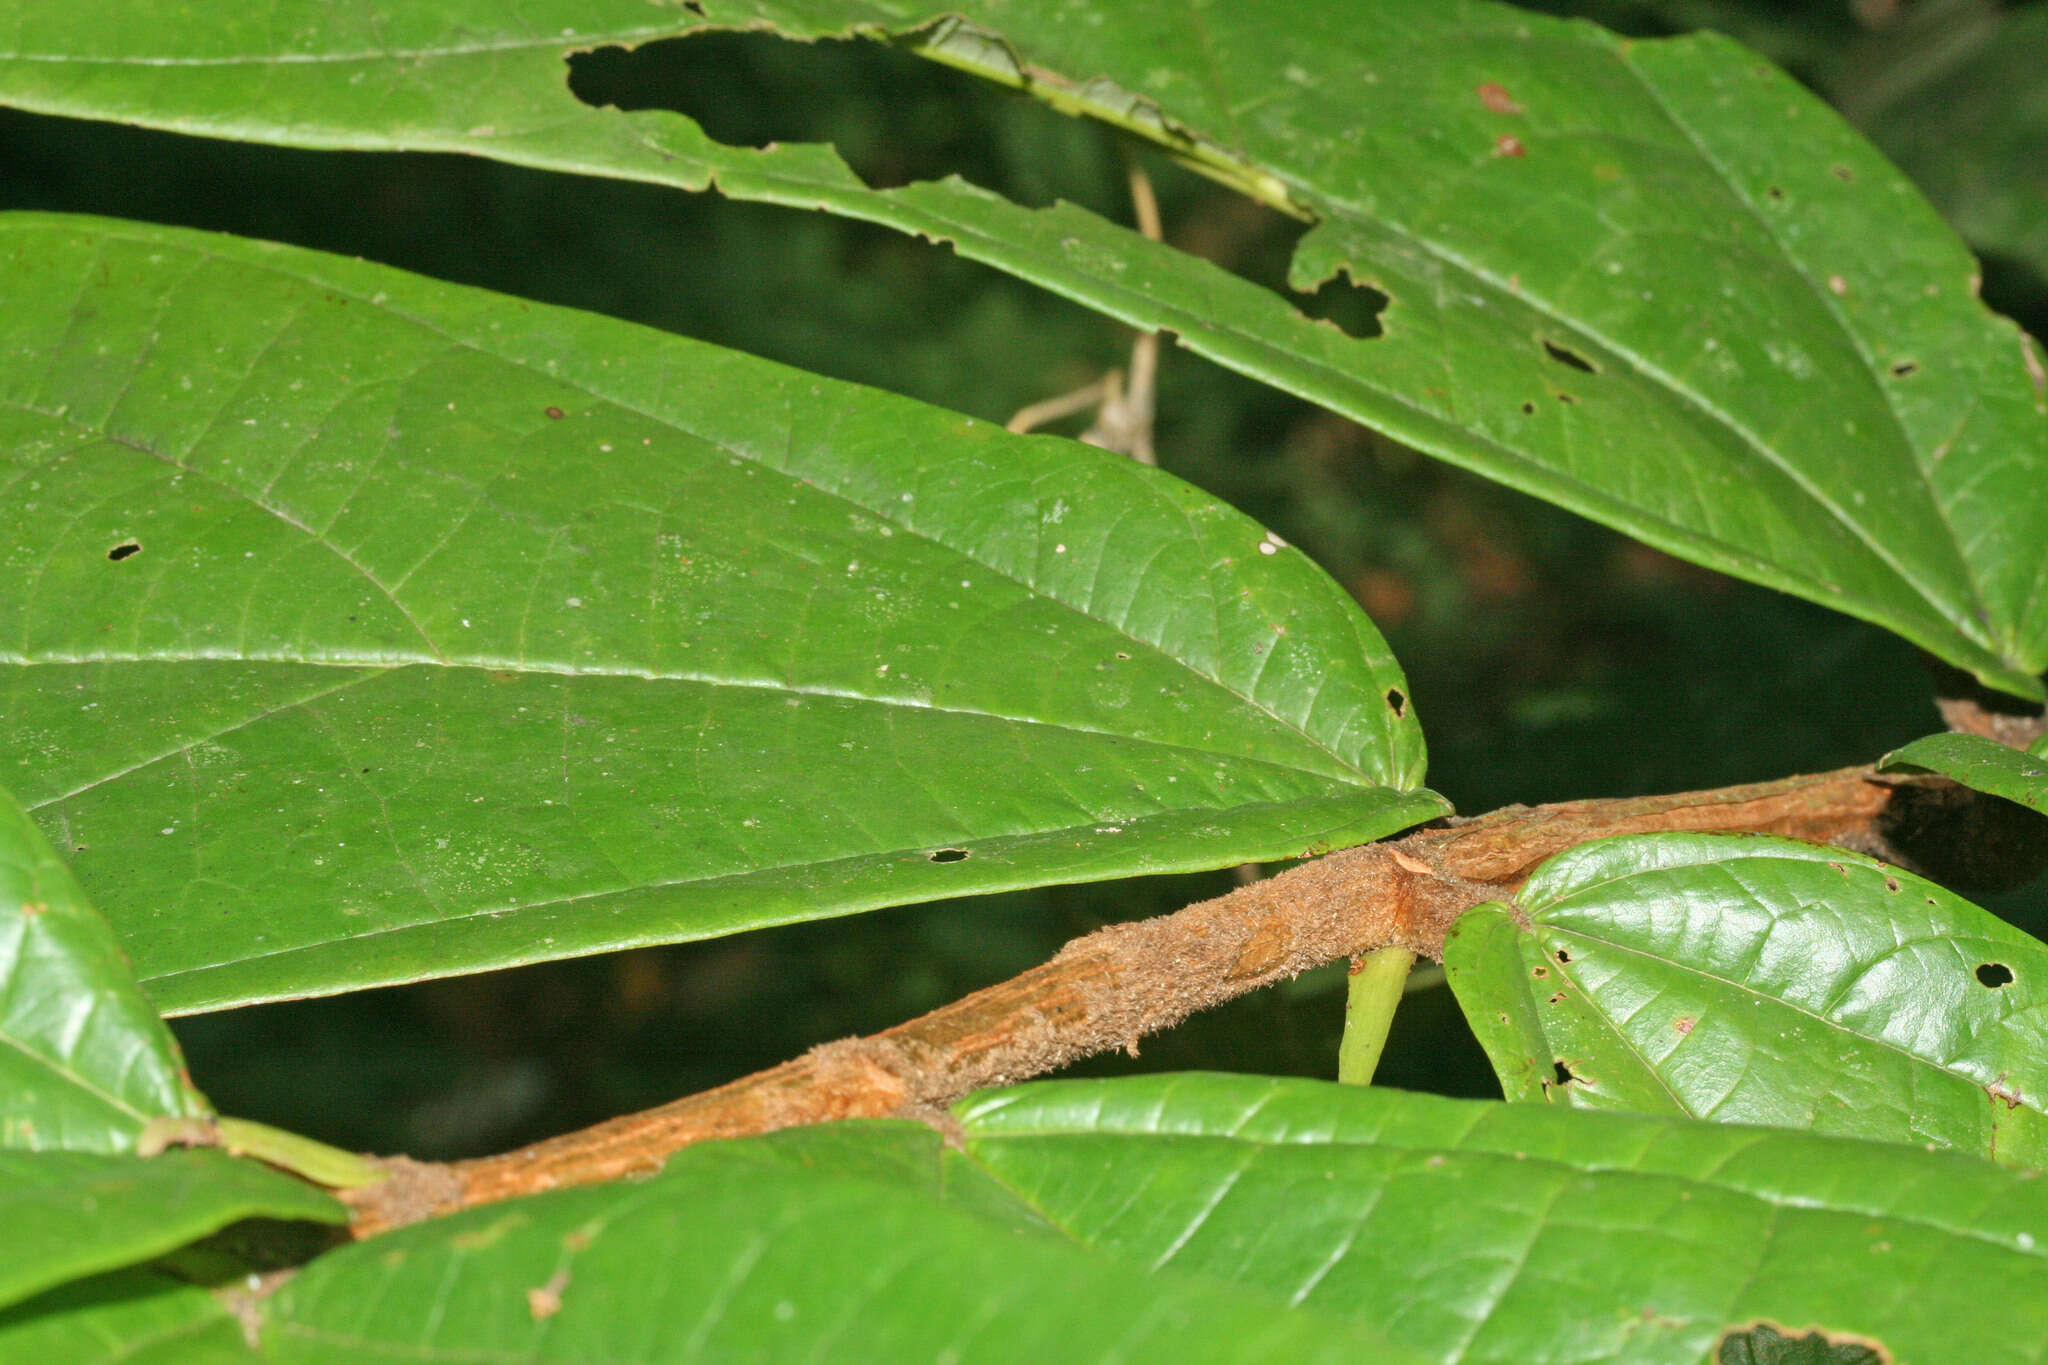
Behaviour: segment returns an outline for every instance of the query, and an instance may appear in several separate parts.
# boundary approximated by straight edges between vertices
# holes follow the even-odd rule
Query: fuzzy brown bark
[[[1968,674],[1926,655],[1922,658],[1934,681],[1937,706],[1949,731],[1973,734],[2016,748],[2026,748],[2048,730],[2048,707],[1984,687]]]
[[[1682,795],[1507,808],[1476,819],[1441,822],[1389,841],[1342,851],[1156,919],[1107,927],[1074,941],[1039,967],[876,1035],[825,1044],[799,1058],[716,1089],[493,1157],[440,1165],[400,1160],[384,1183],[348,1193],[358,1237],[460,1208],[550,1189],[651,1173],[687,1144],[843,1118],[932,1115],[974,1089],[1038,1076],[1090,1054],[1123,1047],[1202,1010],[1313,967],[1394,944],[1440,958],[1446,930],[1466,908],[1513,892],[1544,858],[1595,837],[1657,831],[1733,831],[1777,834],[1894,856],[1879,827],[1894,790],[1918,782],[1855,769]]]

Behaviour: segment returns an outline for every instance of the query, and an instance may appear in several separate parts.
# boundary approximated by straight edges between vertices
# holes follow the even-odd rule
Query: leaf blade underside
[[[2027,751],[2018,750],[1981,735],[1946,733],[1923,737],[1885,755],[1879,766],[1886,769],[1907,767],[1939,773],[1973,789],[2018,803],[2040,814],[2048,815],[2048,734],[2044,734]]]
[[[137,987],[113,930],[83,894],[69,870],[12,796],[0,789],[0,1151],[123,1154],[133,1152],[144,1127],[153,1118],[200,1118],[210,1111],[187,1077],[177,1042]]]
[[[1822,105],[1758,59],[1714,36],[1636,43],[1496,5],[1384,0],[1364,23],[1353,7],[1243,4],[1184,14],[1128,5],[1067,24],[1054,0],[977,4],[971,31],[904,3],[708,3],[705,16],[652,24],[639,3],[551,5],[513,17],[486,5],[377,23],[307,1],[262,27],[151,24],[154,0],[132,0],[134,19],[82,40],[54,17],[23,16],[0,66],[0,97],[23,108],[290,145],[463,151],[550,169],[637,179],[846,214],[921,234],[1140,327],[1168,329],[1201,354],[1680,555],[1880,623],[2001,688],[2038,698],[2048,645],[2048,385],[2038,347],[1976,303],[1969,254],[1894,170]],[[871,191],[824,146],[723,147],[677,114],[589,109],[567,92],[560,62],[570,52],[718,27],[768,27],[792,36],[923,33],[924,53],[1141,133],[1318,222],[1298,251],[1292,279],[1306,289],[1341,271],[1390,295],[1382,336],[1358,341],[1301,316],[1285,299],[1069,206],[1029,211],[955,179]]]
[[[417,1352],[610,1360],[626,1348],[642,1359],[1234,1360],[1355,1359],[1461,1362],[1697,1362],[1721,1336],[1762,1319],[1881,1341],[1901,1359],[1940,1363],[1981,1358],[1988,1342],[2019,1359],[2048,1347],[2048,1310],[2036,1292],[2048,1222],[2039,1183],[1968,1157],[1793,1132],[1467,1101],[1315,1082],[1206,1074],[1041,1084],[971,1097],[956,1108],[957,1142],[897,1121],[836,1124],[685,1149],[646,1183],[550,1193],[403,1230],[318,1260],[266,1304],[265,1342],[281,1361],[379,1359]],[[1913,1267],[1912,1295],[1871,1294],[1872,1267]],[[1991,1324],[1971,1312],[1991,1294],[2014,1306]],[[644,1274],[651,1253],[672,1273]]]
[[[16,495],[4,511],[16,573],[0,584],[0,699],[22,739],[10,778],[121,932],[147,990],[168,1013],[366,986],[989,890],[1276,858],[1378,837],[1445,809],[1417,783],[1424,751],[1398,666],[1341,588],[1247,519],[1169,477],[1070,441],[1016,438],[982,423],[627,325],[298,250],[136,225],[24,215],[0,221],[9,308],[0,324],[0,440]]]

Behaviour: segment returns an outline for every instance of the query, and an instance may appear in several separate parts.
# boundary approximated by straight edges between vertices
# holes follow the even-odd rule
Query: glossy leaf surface
[[[338,1251],[313,1264],[266,1305],[268,1358],[283,1362],[504,1359],[556,1362],[882,1361],[1041,1362],[1054,1360],[1152,1362],[1420,1362],[1364,1326],[1314,1312],[1292,1313],[1265,1295],[1099,1255],[1068,1237],[984,1173],[945,1157],[935,1133],[917,1124],[877,1122],[796,1130],[751,1142],[700,1144],[670,1159],[663,1174],[645,1183],[580,1189],[473,1210]]]
[[[277,1360],[1097,1360],[1417,1359],[1446,1362],[1699,1362],[1723,1333],[1764,1319],[1864,1336],[1921,1365],[1981,1360],[1988,1348],[2024,1360],[2048,1348],[2048,1304],[2038,1292],[2048,1238],[2048,1195],[2039,1184],[1970,1157],[1771,1130],[1472,1102],[1303,1081],[1196,1075],[1031,1086],[972,1098],[958,1107],[960,1147],[904,1123],[838,1125],[688,1149],[645,1184],[564,1192],[470,1212],[329,1254],[269,1301],[265,1345]],[[1872,1293],[1873,1276],[1912,1276],[1912,1294]]]
[[[212,1149],[172,1151],[150,1159],[63,1152],[0,1152],[0,1223],[8,1232],[0,1241],[0,1306],[68,1281],[143,1262],[248,1217],[345,1222],[346,1210],[315,1188],[258,1164]]]
[[[163,0],[119,0],[87,31],[34,0],[8,0],[0,99],[27,109],[304,146],[462,150],[522,164],[636,179],[844,213],[916,232],[1141,327],[1167,328],[1200,353],[1683,556],[1883,624],[2001,688],[2038,698],[2048,646],[2048,380],[2038,348],[1975,301],[1968,253],[1896,171],[1818,102],[1764,62],[1717,37],[1639,43],[1487,3],[1381,0],[1373,7],[1266,0],[1202,10],[991,0],[969,7],[976,29],[944,24],[924,34],[927,54],[1157,139],[1260,198],[1317,220],[1293,263],[1297,288],[1344,272],[1390,296],[1381,337],[1359,340],[1301,316],[1284,298],[1068,206],[1030,211],[955,179],[870,191],[825,146],[723,147],[678,114],[591,109],[566,89],[566,54],[717,26],[765,25],[793,35],[916,31],[946,11],[892,0],[716,0],[668,15],[637,0],[554,0],[515,9],[469,0],[378,13],[295,0],[232,23],[179,24]]]
[[[25,215],[0,223],[0,450],[14,494],[0,510],[0,700],[20,740],[10,779],[120,931],[149,995],[168,1012],[382,984],[996,889],[1271,859],[1376,838],[1444,810],[1418,782],[1424,753],[1401,675],[1375,630],[1338,586],[1251,521],[1169,477],[1072,441],[1018,438],[975,421],[613,321],[435,283],[356,261],[146,226]]]
[[[146,1121],[158,1117],[197,1117],[209,1110],[186,1078],[176,1041],[137,987],[114,932],[86,898],[61,858],[11,796],[0,790],[0,1150],[129,1153]]]
[[[260,1359],[244,1339],[242,1325],[207,1291],[151,1268],[134,1268],[74,1282],[0,1312],[0,1359],[47,1365],[240,1365]]]
[[[1444,958],[1452,985],[1510,1098],[1790,1127],[1902,1143],[1937,1144],[2024,1166],[2048,1165],[2048,946],[1931,883],[1850,852],[1771,838],[1671,834],[1624,837],[1584,844],[1546,862],[1509,907],[1496,903],[1472,909],[1453,927]]]
[[[1985,737],[1958,733],[1942,733],[1918,739],[1886,755],[1879,765],[1886,768],[1908,767],[1938,773],[1971,788],[2021,804],[2037,812],[2048,815],[2048,734],[2041,737],[2025,752]]]

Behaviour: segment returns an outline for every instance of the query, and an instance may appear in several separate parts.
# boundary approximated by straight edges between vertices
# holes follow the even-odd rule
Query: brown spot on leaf
[[[1476,92],[1485,108],[1494,113],[1508,115],[1522,114],[1524,108],[1517,103],[1503,86],[1495,82],[1487,81],[1476,86]]]
[[[1682,1036],[1690,1033],[1696,1025],[1696,1019],[1690,1016],[1681,1016],[1673,1022],[1674,1031]]]
[[[1511,158],[1520,158],[1526,156],[1526,149],[1519,139],[1508,135],[1504,135],[1496,139],[1494,149],[1496,155]]]
[[[490,1248],[509,1234],[530,1224],[531,1218],[523,1212],[516,1211],[499,1217],[489,1223],[452,1235],[450,1245],[464,1252],[481,1251]]]
[[[31,917],[42,915],[48,911],[48,907],[46,903],[34,901],[24,901],[21,906],[21,911],[24,916]]]
[[[571,1279],[566,1270],[557,1270],[544,1284],[526,1291],[527,1306],[533,1321],[539,1322],[555,1315],[562,1307],[562,1294]]]
[[[558,406],[551,405],[544,408],[544,415],[551,420],[561,420],[565,415],[564,410]]]

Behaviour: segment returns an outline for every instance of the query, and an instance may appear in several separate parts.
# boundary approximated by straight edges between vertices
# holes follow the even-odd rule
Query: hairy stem
[[[1313,967],[1391,947],[1438,959],[1449,924],[1473,904],[1511,894],[1542,860],[1594,837],[1658,831],[1738,831],[1776,834],[1885,853],[1877,822],[1896,787],[1917,782],[1855,768],[1705,792],[1506,808],[1472,820],[1441,822],[1393,840],[1347,849],[1156,919],[1106,927],[1070,943],[1045,964],[878,1034],[826,1044],[790,1061],[707,1092],[493,1157],[442,1165],[394,1159],[383,1183],[347,1193],[359,1237],[452,1210],[551,1189],[650,1173],[687,1144],[837,1119],[894,1116],[930,1117],[972,1090],[1039,1076],[1089,1054],[1126,1047],[1197,1012]]]

